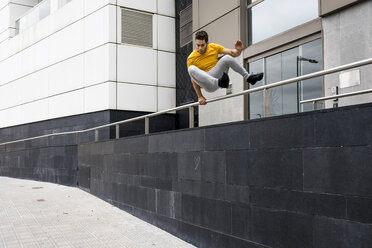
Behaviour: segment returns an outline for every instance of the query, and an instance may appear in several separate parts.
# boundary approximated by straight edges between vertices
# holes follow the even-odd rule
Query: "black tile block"
[[[181,179],[197,180],[201,180],[202,155],[202,153],[200,152],[190,152],[188,153],[178,153],[177,159],[178,171],[178,178]]]
[[[294,213],[283,212],[274,210],[262,209],[252,207],[251,209],[250,228],[252,241],[269,246],[281,248],[299,248],[297,247],[305,248],[309,247],[313,248],[313,221],[311,216]]]
[[[113,141],[114,143],[114,152],[117,153],[147,153],[148,151],[148,139],[149,139],[146,135],[141,137],[124,138],[117,140]]]
[[[234,185],[251,185],[269,187],[279,187],[291,189],[302,189],[303,180],[302,171],[302,151],[295,149],[289,150],[251,150],[231,151],[227,151],[226,158],[227,183]]]
[[[314,225],[314,247],[321,248],[337,247],[342,248],[363,248],[372,247],[372,226],[343,220],[327,218],[323,217],[318,217],[320,218],[316,218]]]
[[[43,138],[41,138],[29,140],[25,141],[25,148],[36,148],[45,147],[50,145],[50,142],[49,142],[47,137]]]
[[[205,150],[210,151],[217,150],[221,151],[225,150],[229,150],[250,149],[250,124],[246,123],[241,124],[235,124],[223,125],[215,127],[207,128],[205,130]]]
[[[193,224],[194,225],[201,225],[202,219],[202,202],[201,198],[188,195],[182,194],[182,220]]]
[[[87,189],[90,189],[90,167],[80,166],[79,165],[78,176],[78,185]]]
[[[182,131],[174,132],[172,136],[173,136],[174,140],[174,151],[177,152],[185,152],[196,151],[200,151],[204,149],[204,130],[202,129],[195,129],[197,130]],[[163,134],[166,135],[168,134]]]
[[[166,216],[170,218],[175,218],[175,193],[171,191],[161,190],[156,190],[156,211],[158,214]]]
[[[207,182],[214,182],[225,183],[226,181],[226,155],[224,151],[220,151],[216,152],[203,152],[201,157],[202,161],[201,170],[201,180]]]
[[[271,148],[275,147],[282,148],[286,147],[291,148],[305,147],[314,146],[315,141],[314,134],[314,123],[312,115],[301,115],[299,116],[293,116],[269,119],[252,122],[250,126],[251,128],[251,132],[250,136],[251,148]]]
[[[148,136],[148,151],[149,153],[162,152],[174,152],[175,150],[175,146],[178,144],[175,144],[174,134],[172,133],[165,133],[163,134],[155,134]]]
[[[243,203],[248,204],[250,201],[250,187],[248,186],[230,185],[226,184],[225,187],[225,191],[226,195],[225,200],[233,202]]]
[[[26,148],[26,145],[24,141],[22,141],[20,142],[11,143],[6,145],[5,146],[5,151],[7,152],[18,151],[22,150]]]
[[[154,153],[150,154],[146,154],[145,156],[147,158],[143,160],[143,171],[144,175],[158,178],[163,179],[169,179],[176,178],[177,176],[178,171],[177,162],[177,154],[175,153]]]
[[[233,205],[232,203],[232,220],[231,218],[232,224],[231,223],[232,228],[232,235],[245,239],[250,239],[250,208],[248,205],[242,204],[238,204],[234,203]]]
[[[311,215],[316,215],[327,216],[337,218],[346,218],[346,200],[344,196],[325,194],[307,193],[295,191],[290,191],[278,189],[274,189],[251,187],[251,204],[254,206],[292,212],[298,212]]]
[[[321,113],[315,114],[315,126],[316,142],[317,146],[337,146],[360,145],[372,145],[372,134],[371,130],[372,122],[372,107],[365,107],[363,108],[343,109],[338,111]]]
[[[147,177],[143,176],[141,178],[141,186],[149,188],[156,188],[157,186],[157,182],[156,178],[151,177]]]
[[[349,220],[365,223],[370,224],[372,224],[372,198],[354,197],[348,197],[347,200],[347,215]]]
[[[201,181],[200,192],[200,196],[202,196],[204,198],[211,199],[224,200],[226,199],[226,195],[225,188],[226,190],[225,184],[218,183],[202,182]]]
[[[339,148],[327,148],[305,149],[304,152],[304,190],[313,192],[324,193],[334,193],[339,194],[372,197],[372,168],[371,164],[372,158],[372,147],[341,147]]]
[[[228,202],[218,200],[214,200],[202,198],[198,200],[201,201],[201,225],[210,229],[222,232],[226,234],[231,234],[231,204]]]
[[[114,152],[114,141],[108,141],[104,142],[98,142],[91,144],[91,154],[98,154],[102,155],[107,154],[113,154]]]
[[[65,135],[51,136],[49,139],[49,145],[51,146],[55,146],[72,145],[76,145],[76,134],[69,134]]]

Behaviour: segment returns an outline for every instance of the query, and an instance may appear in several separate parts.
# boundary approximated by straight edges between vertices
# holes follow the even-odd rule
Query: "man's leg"
[[[202,70],[201,71],[198,67],[191,65],[188,69],[189,74],[192,79],[200,86],[205,90],[209,92],[211,92],[215,91],[219,88],[218,83],[218,78],[216,78],[210,75],[206,72]]]
[[[229,55],[224,55],[218,62],[215,67],[208,71],[209,74],[214,77],[220,77],[224,72],[228,72],[229,68],[231,68],[236,72],[243,76],[246,81],[251,84],[254,85],[255,83],[263,78],[263,73],[255,74],[250,74],[246,71],[244,67],[239,64],[234,58]]]
[[[250,75],[234,58],[229,55],[225,55],[219,60],[215,67],[214,67],[208,72],[211,76],[219,78],[220,77],[221,77],[224,72],[228,73],[229,68],[231,68],[236,72],[243,76],[245,80],[248,79],[249,75]]]

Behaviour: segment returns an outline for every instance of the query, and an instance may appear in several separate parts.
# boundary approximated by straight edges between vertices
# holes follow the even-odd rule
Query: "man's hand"
[[[203,97],[198,97],[199,104],[202,105],[206,105],[206,99]]]
[[[243,48],[243,44],[241,40],[237,40],[239,41],[236,41],[235,45],[235,49],[237,49],[240,53],[242,51],[244,47]]]

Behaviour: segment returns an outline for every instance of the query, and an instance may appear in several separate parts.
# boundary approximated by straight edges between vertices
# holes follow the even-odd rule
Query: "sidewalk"
[[[0,177],[0,248],[23,247],[27,248],[40,247],[111,247],[151,248],[160,247],[194,247],[168,233],[141,220],[78,188],[28,180]]]

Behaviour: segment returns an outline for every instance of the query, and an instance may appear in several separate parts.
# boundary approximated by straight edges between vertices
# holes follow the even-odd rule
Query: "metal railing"
[[[76,142],[79,143],[79,135],[82,133],[93,131],[95,132],[95,141],[98,141],[99,129],[108,127],[115,126],[115,138],[118,139],[119,137],[119,126],[123,124],[144,119],[145,121],[145,134],[149,134],[149,119],[153,117],[167,113],[181,110],[185,109],[189,109],[189,127],[192,128],[194,127],[194,107],[199,105],[199,102],[193,103],[177,107],[149,114],[133,118],[108,124],[86,129],[77,131],[72,131],[48,134],[29,138],[22,139],[1,143],[0,145],[6,145],[19,142],[42,138],[48,138],[48,144],[50,136],[56,136],[72,134],[76,134]],[[320,71],[286,80],[280,81],[276,83],[271,84],[262,86],[252,89],[245,90],[240,92],[220,97],[207,100],[207,103],[215,102],[234,97],[243,95],[247,95],[254,92],[260,91],[264,91],[264,99],[265,107],[264,116],[267,117],[269,113],[269,99],[268,90],[272,88],[308,79],[333,73],[366,65],[372,64],[372,58],[364,60]]]
[[[341,94],[324,97],[316,98],[300,101],[300,104],[312,103],[313,105],[313,110],[316,110],[317,108],[317,102],[327,100],[335,99],[352,96],[365,94],[372,93],[372,89],[368,89],[366,90],[356,91],[354,92]]]

